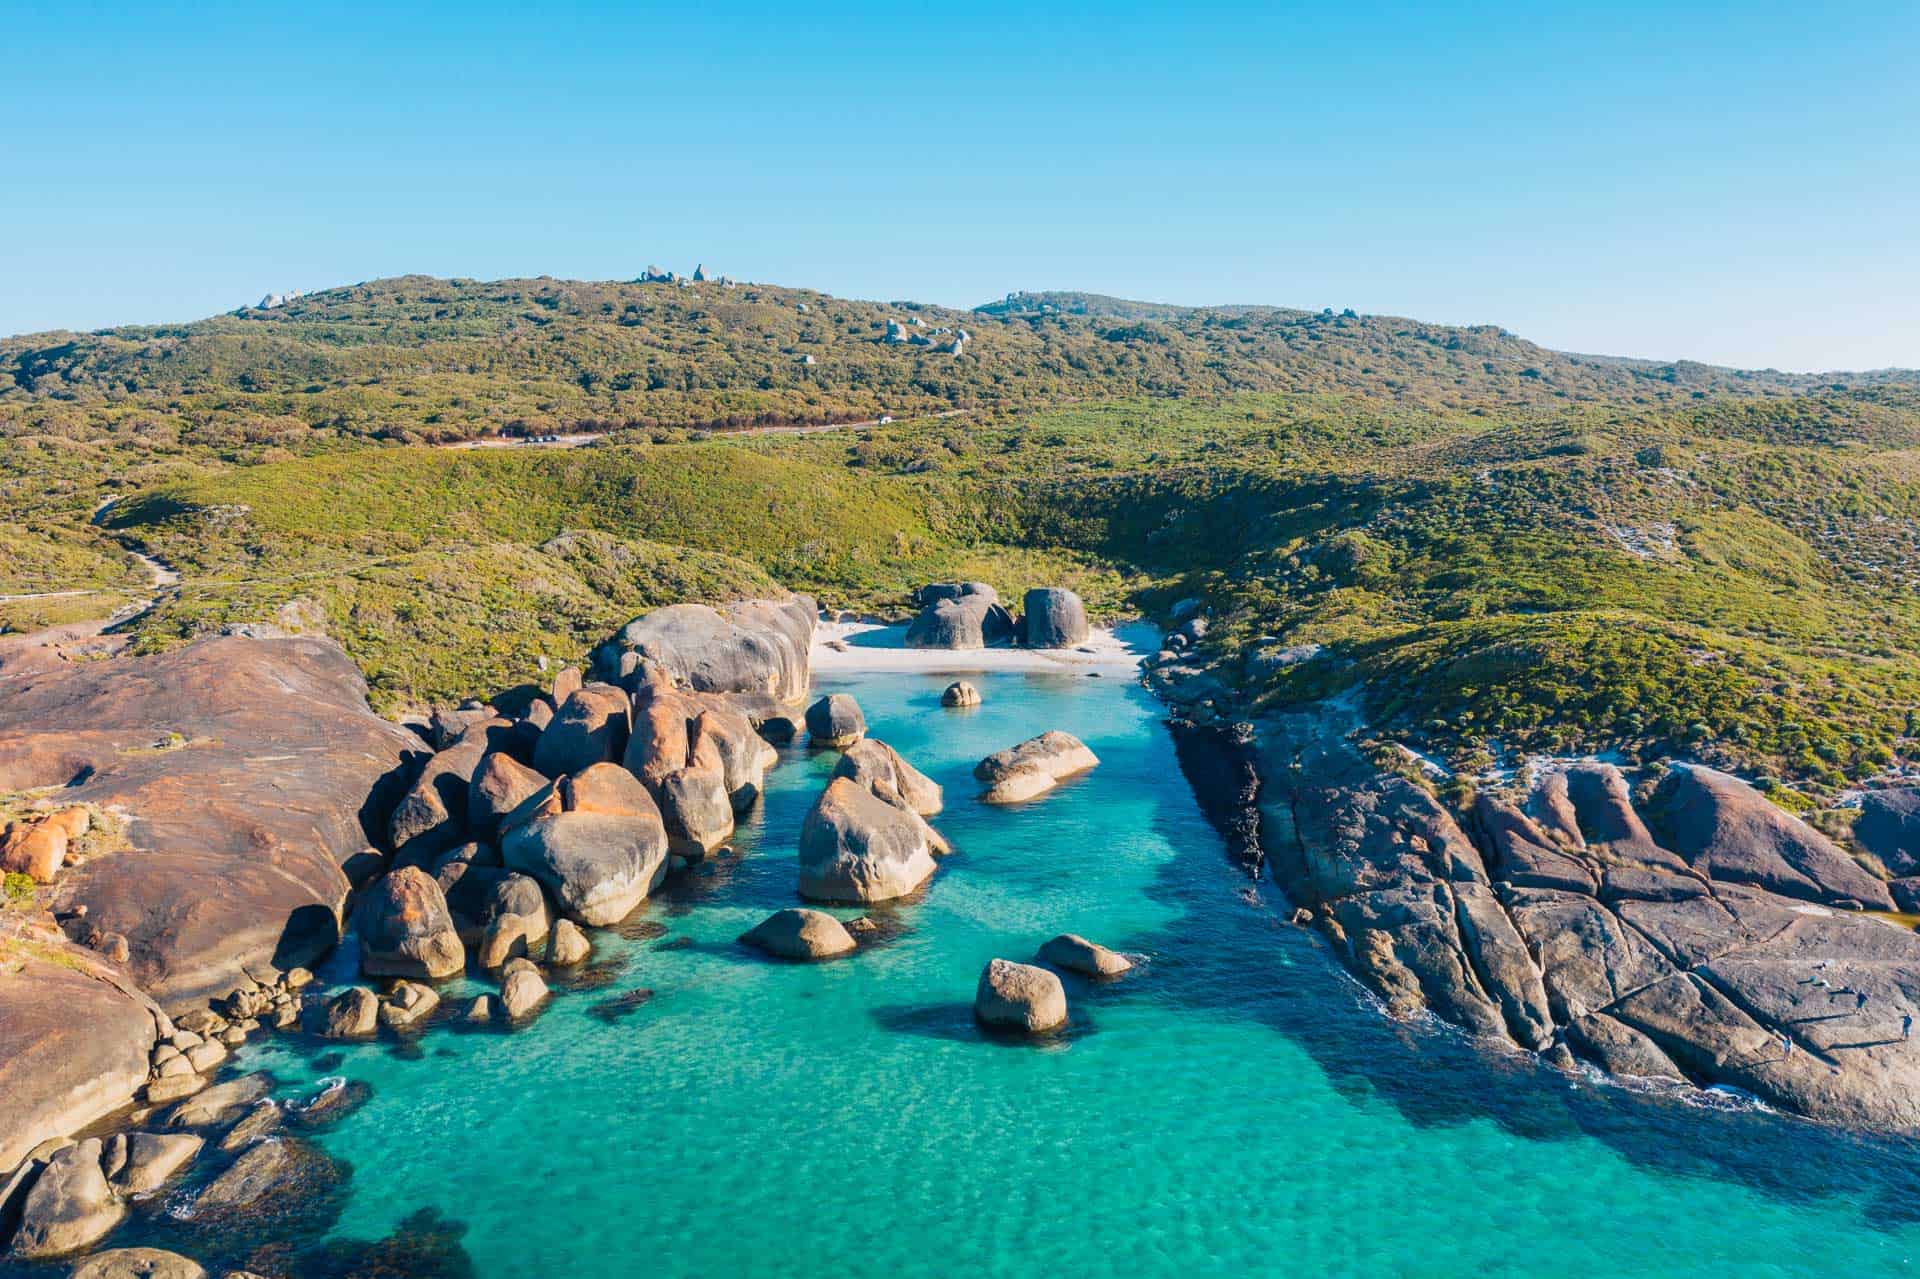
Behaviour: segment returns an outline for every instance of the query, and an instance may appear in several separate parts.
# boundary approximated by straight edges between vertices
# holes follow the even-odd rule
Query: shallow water
[[[596,959],[625,965],[602,989],[562,992],[534,1027],[514,1035],[433,1029],[414,1052],[281,1040],[246,1051],[244,1066],[273,1070],[293,1098],[331,1074],[371,1084],[371,1101],[315,1140],[352,1168],[334,1235],[374,1240],[425,1208],[457,1242],[446,1269],[483,1275],[720,1276],[822,1266],[857,1274],[1469,1276],[1885,1273],[1906,1268],[1920,1243],[1920,1153],[1909,1142],[1862,1140],[1749,1109],[1721,1110],[1562,1076],[1516,1055],[1490,1055],[1443,1030],[1385,1023],[1312,935],[1288,926],[1277,891],[1248,884],[1196,808],[1152,698],[1124,679],[1000,674],[979,679],[987,704],[969,712],[939,708],[944,677],[884,674],[821,682],[859,696],[873,731],[946,786],[949,808],[936,822],[957,846],[922,899],[884,913],[901,935],[850,959],[816,967],[771,964],[736,946],[737,934],[794,898],[793,836],[837,757],[790,750],[733,855],[698,868],[643,913],[660,928],[596,934]],[[1047,936],[1070,929],[1144,958],[1141,969],[1105,987],[1069,980],[1073,1031],[1043,1048],[989,1040],[972,1025],[969,999],[988,957],[1027,959]],[[968,769],[983,754],[1054,726],[1082,736],[1104,760],[1099,770],[1030,805],[994,810],[976,803]],[[622,1010],[594,1008],[639,987],[655,994]],[[168,1226],[139,1223],[124,1234],[166,1242]]]

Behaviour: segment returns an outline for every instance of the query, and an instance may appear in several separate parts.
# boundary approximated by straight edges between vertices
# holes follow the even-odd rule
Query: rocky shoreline
[[[851,697],[809,698],[817,608],[800,598],[675,606],[639,617],[551,683],[440,712],[413,731],[378,720],[347,657],[331,643],[281,636],[212,638],[163,656],[0,670],[0,786],[19,797],[0,847],[35,874],[39,910],[0,915],[0,1039],[24,1046],[0,1062],[11,1115],[0,1141],[0,1234],[20,1259],[82,1252],[117,1227],[129,1197],[211,1155],[214,1179],[193,1193],[211,1219],[334,1187],[340,1178],[256,1075],[219,1080],[229,1053],[269,1029],[343,1041],[413,1035],[430,1024],[508,1032],[538,1018],[552,991],[590,973],[594,929],[620,925],[664,880],[723,847],[788,742],[842,753],[799,836],[798,897],[860,906],[909,897],[934,875],[949,846],[932,822],[944,806],[940,788],[877,738]],[[1145,674],[1169,706],[1181,765],[1236,862],[1285,891],[1295,924],[1315,930],[1395,1017],[1433,1016],[1562,1068],[1746,1092],[1784,1111],[1863,1129],[1919,1127],[1920,936],[1874,916],[1910,902],[1920,859],[1920,801],[1892,791],[1874,800],[1860,836],[1879,860],[1855,856],[1736,778],[1684,765],[1637,779],[1602,761],[1552,761],[1456,814],[1425,785],[1362,754],[1350,703],[1296,705],[1238,722],[1231,693],[1200,657],[1206,617],[1189,609]],[[1049,1035],[1067,1021],[1059,971],[1111,980],[1128,960],[1070,933],[1045,942],[1031,963],[999,957],[981,973],[974,1015],[995,1034]],[[1027,617],[1012,620],[984,587],[947,583],[923,595],[921,644],[969,645],[973,619],[1057,650],[1088,638],[1084,612],[1067,591],[1030,592]],[[1047,732],[983,759],[975,772],[987,803],[1028,803],[1099,760],[1068,734]],[[858,953],[879,926],[798,907],[777,912],[740,939],[772,959],[824,963]],[[366,983],[321,992],[308,969],[349,936]],[[436,982],[483,973],[496,990],[445,1009]],[[351,1089],[297,1108],[309,1126],[352,1107]],[[981,691],[955,683],[941,713],[963,713]]]
[[[1862,1130],[1911,1130],[1920,1124],[1920,1049],[1911,1036],[1920,1014],[1920,935],[1890,912],[1912,908],[1920,842],[1909,815],[1920,810],[1920,792],[1896,788],[1870,793],[1851,852],[1735,776],[1680,763],[1630,774],[1603,760],[1545,761],[1505,786],[1482,788],[1460,816],[1417,778],[1374,763],[1355,743],[1361,723],[1350,701],[1296,705],[1239,720],[1231,687],[1197,653],[1203,622],[1150,661],[1147,679],[1173,707],[1179,754],[1202,805],[1243,867],[1283,889],[1298,925],[1314,929],[1396,1018],[1432,1016],[1565,1069],[1595,1068],[1618,1078],[1741,1091],[1787,1113]]]
[[[842,753],[800,836],[798,894],[837,904],[883,902],[916,892],[949,846],[928,820],[942,809],[941,789],[874,737],[853,700],[837,694],[806,704],[817,608],[804,596],[721,606],[677,605],[636,618],[591,655],[588,669],[438,713],[411,731],[374,718],[346,655],[330,642],[263,635],[211,638],[164,656],[0,669],[10,694],[0,712],[0,777],[17,798],[5,839],[33,854],[35,909],[7,911],[0,955],[0,1037],[26,1047],[0,1064],[11,1112],[0,1142],[0,1236],[18,1261],[67,1256],[94,1246],[125,1218],[127,1200],[197,1166],[213,1179],[191,1193],[188,1218],[255,1211],[291,1186],[337,1184],[324,1155],[299,1140],[261,1075],[219,1080],[231,1052],[268,1030],[304,1034],[310,1043],[413,1035],[430,1024],[511,1031],[538,1017],[552,990],[591,972],[592,929],[620,925],[667,877],[718,850],[757,798],[784,742]],[[816,961],[849,955],[883,931],[871,921],[788,909],[742,939],[772,957]],[[981,779],[1035,794],[1099,762],[1074,738],[1050,732],[983,762]],[[1114,975],[1126,961],[1083,938],[1061,937],[1043,946],[1040,963]],[[1043,645],[1085,638],[1084,612],[1069,592],[1041,592]],[[350,937],[365,983],[324,991],[307,968]],[[439,981],[477,972],[499,987],[459,1008],[442,1008]],[[43,851],[50,830],[97,826],[99,836],[49,860]],[[1003,1026],[1010,993],[982,984],[981,1021]],[[1027,1031],[1051,1031],[1065,1014],[1046,999]],[[298,1108],[305,1121],[345,1111],[333,1096]]]

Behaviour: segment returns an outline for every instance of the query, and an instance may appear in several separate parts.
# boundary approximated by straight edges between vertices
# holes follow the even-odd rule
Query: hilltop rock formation
[[[1069,648],[1086,642],[1091,634],[1084,606],[1077,594],[1064,588],[1044,587],[1028,590],[1025,595],[1020,629],[1023,642],[1030,648]]]
[[[1920,1043],[1907,1037],[1920,1011],[1920,937],[1857,913],[1861,903],[1886,901],[1886,886],[1826,839],[1737,779],[1702,768],[1675,768],[1661,781],[1643,815],[1625,776],[1609,763],[1576,763],[1548,769],[1520,793],[1480,795],[1469,832],[1425,788],[1371,766],[1345,736],[1353,724],[1346,712],[1311,707],[1270,716],[1259,724],[1260,828],[1273,875],[1396,1016],[1430,1011],[1463,1027],[1541,1051],[1560,1045],[1614,1073],[1733,1085],[1794,1113],[1861,1126],[1920,1127]]]

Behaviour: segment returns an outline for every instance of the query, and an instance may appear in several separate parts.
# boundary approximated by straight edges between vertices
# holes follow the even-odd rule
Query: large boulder
[[[621,689],[606,683],[587,684],[570,694],[557,710],[551,722],[541,732],[534,749],[532,764],[536,771],[548,777],[577,772],[592,765],[620,759],[628,739],[630,708],[627,694]]]
[[[911,812],[880,800],[869,790],[846,777],[831,780],[802,824],[799,847],[799,890],[802,897],[815,901],[863,903],[890,900],[911,893],[933,873],[935,865],[925,823]]]
[[[852,953],[857,948],[854,939],[838,918],[821,911],[803,908],[788,908],[777,912],[742,936],[743,943],[780,958],[797,961],[816,961],[830,959]]]
[[[905,761],[892,747],[870,737],[848,747],[831,776],[851,779],[890,802],[896,802],[923,817],[930,817],[940,812],[943,805],[943,789]]]
[[[267,1096],[269,1089],[267,1076],[260,1074],[251,1074],[217,1084],[180,1103],[167,1113],[165,1123],[168,1128],[207,1128],[224,1126],[240,1119],[248,1109]]]
[[[1085,643],[1091,634],[1084,606],[1077,594],[1064,588],[1043,587],[1028,590],[1025,595],[1021,628],[1024,643],[1031,648],[1068,648]]]
[[[64,1256],[96,1243],[118,1225],[128,1211],[123,1201],[114,1194],[102,1170],[103,1142],[98,1138],[91,1138],[53,1153],[26,1195],[9,1251],[17,1258],[32,1260]]]
[[[439,884],[423,870],[408,865],[390,873],[371,888],[358,911],[362,971],[368,975],[405,977],[437,980],[458,974],[465,965],[465,952]]]
[[[306,637],[257,638],[215,637],[160,655],[0,668],[0,793],[60,785],[65,800],[124,814],[124,850],[99,852],[63,872],[50,903],[61,918],[83,918],[88,934],[125,939],[128,976],[165,1007],[180,1008],[224,994],[242,982],[246,970],[309,964],[337,942],[350,883],[343,869],[362,853],[400,795],[407,760],[424,757],[417,736],[370,713],[363,678],[336,644]]]
[[[473,840],[489,844],[498,839],[500,821],[548,783],[548,778],[523,764],[504,751],[495,750],[488,753],[474,772],[466,800],[467,829]]]
[[[974,1012],[979,1021],[989,1026],[1033,1034],[1042,1033],[1058,1028],[1067,1021],[1068,1011],[1064,988],[1057,975],[1043,968],[995,958],[983,970],[976,990]]]
[[[623,661],[631,670],[633,657],[658,666],[678,684],[698,692],[761,694],[789,704],[804,698],[809,682],[809,656],[818,614],[812,599],[798,595],[782,600],[754,600],[721,605],[682,604],[657,609],[629,623],[594,653],[595,670],[605,679],[621,677]]]
[[[0,965],[0,1098],[4,1098],[4,1122],[0,1122],[0,1168],[11,1168],[40,1142],[78,1129],[125,1104],[146,1081],[159,1027],[159,1009],[135,988],[122,969],[49,929],[12,954],[18,966]]]
[[[469,795],[474,779],[489,751],[489,732],[509,727],[508,722],[491,716],[470,725],[460,737],[434,754],[400,800],[389,821],[388,839],[395,852],[396,864],[430,865],[442,853],[467,839]]]
[[[810,743],[819,747],[843,749],[859,741],[866,731],[866,722],[857,702],[851,695],[836,693],[821,697],[806,709],[806,722]]]
[[[352,987],[330,1000],[319,1015],[318,1034],[328,1038],[365,1038],[376,1034],[379,1022],[379,1000],[372,991],[361,987]]]
[[[1015,636],[1015,623],[1011,615],[987,587],[985,592],[935,598],[927,602],[909,625],[903,641],[907,647],[948,650],[972,650],[1011,643]]]
[[[523,806],[538,814],[522,824],[510,824],[501,849],[506,866],[531,876],[545,887],[566,914],[588,926],[603,926],[624,919],[664,878],[669,842],[659,807],[638,780],[617,765],[606,765],[563,780]]]
[[[530,964],[508,969],[504,976],[500,1001],[501,1008],[509,1019],[517,1021],[527,1018],[542,1005],[549,995],[549,989],[537,970]]]
[[[1866,792],[1862,799],[1860,815],[1854,827],[1854,837],[1863,849],[1877,858],[1894,877],[1920,876],[1920,787],[1897,787]]]
[[[1855,862],[1823,834],[1775,805],[1751,786],[1727,774],[1699,766],[1677,766],[1663,778],[1654,804],[1663,844],[1715,882],[1750,884],[1784,896],[1838,905],[1854,904],[1880,910],[1894,909],[1887,885]]]
[[[1087,771],[1098,765],[1098,757],[1078,739],[1055,729],[985,758],[974,769],[974,777],[987,785],[982,800],[992,803],[1015,802],[1031,798],[1050,790],[1065,778]]]

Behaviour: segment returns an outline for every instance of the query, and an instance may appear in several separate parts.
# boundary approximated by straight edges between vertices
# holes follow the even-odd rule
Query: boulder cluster
[[[1035,588],[1025,593],[1022,615],[1016,617],[1000,600],[993,586],[977,582],[931,583],[917,592],[918,613],[909,625],[904,641],[908,647],[955,650],[970,650],[1014,644],[1043,649],[1071,648],[1086,643],[1091,634],[1084,606],[1074,591],[1056,587]]]
[[[68,805],[43,812],[30,812],[0,827],[0,873],[25,875],[37,884],[51,884],[65,866],[81,859],[77,844],[92,828],[92,815],[84,805]]]
[[[973,1006],[976,1018],[984,1025],[1000,1030],[1032,1035],[1055,1031],[1067,1024],[1069,1013],[1066,990],[1058,973],[1066,972],[1094,980],[1112,980],[1131,970],[1134,964],[1124,956],[1076,934],[1061,934],[1043,944],[1031,965],[994,957],[984,968],[978,983]]]

